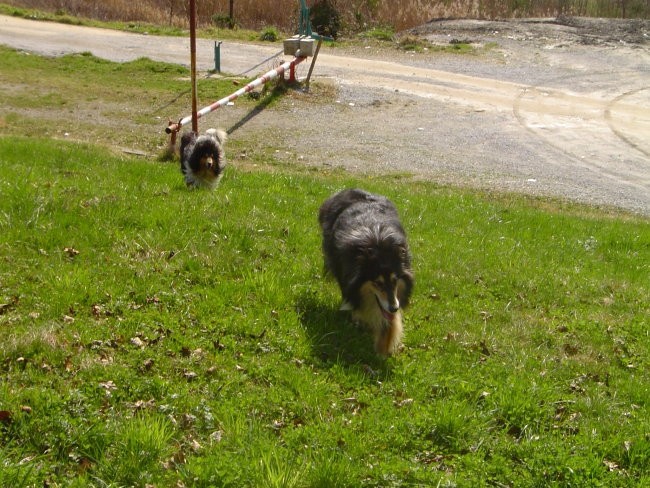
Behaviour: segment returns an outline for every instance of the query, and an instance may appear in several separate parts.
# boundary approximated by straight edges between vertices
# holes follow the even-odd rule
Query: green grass
[[[395,38],[395,34],[394,30],[390,27],[381,27],[375,27],[361,33],[360,36],[363,39],[375,39],[373,40],[392,42]]]
[[[650,343],[648,332],[650,223],[640,219],[601,216],[588,209],[462,192],[398,179],[389,183],[280,167],[271,172],[230,169],[217,192],[186,191],[175,165],[115,156],[97,147],[35,138],[0,138],[0,239],[1,259],[0,421],[1,485],[6,486],[66,485],[83,486],[170,486],[180,481],[187,486],[397,486],[409,485],[642,486],[649,481],[646,468],[650,455],[648,404]],[[323,279],[316,216],[319,204],[336,189],[357,185],[389,195],[398,205],[411,240],[418,286],[406,317],[405,351],[385,362],[375,357],[369,336],[351,326],[346,316],[337,311],[338,293],[333,283]]]
[[[647,486],[650,455],[650,340],[648,336],[650,292],[650,222],[643,218],[559,202],[450,189],[401,177],[354,177],[341,172],[320,172],[287,163],[271,163],[274,148],[251,137],[228,146],[231,163],[219,188],[213,192],[186,190],[176,164],[118,154],[113,146],[130,142],[153,150],[164,142],[158,106],[185,115],[186,70],[144,59],[120,65],[84,55],[47,59],[2,48],[0,115],[0,486],[285,486],[308,487],[365,486]],[[411,306],[405,313],[405,350],[384,362],[374,355],[371,338],[351,325],[346,314],[337,311],[340,295],[333,282],[323,277],[317,214],[320,203],[339,188],[358,186],[390,196],[400,210],[413,250],[416,286]],[[228,81],[200,80],[204,96],[215,100],[233,90]],[[282,111],[284,107],[278,92],[240,103]],[[99,105],[102,117],[78,116]],[[52,128],[54,120],[71,125]],[[72,106],[77,116],[67,121]]]
[[[191,104],[190,70],[182,66],[157,62],[144,58],[121,64],[107,61],[93,56],[89,53],[71,54],[56,58],[41,57],[0,46],[0,54],[3,58],[3,69],[0,73],[0,81],[5,88],[0,94],[0,132],[36,136],[67,138],[136,149],[151,154],[161,153],[169,138],[164,132],[168,119],[173,117],[175,121],[186,115]],[[197,98],[201,104],[211,103],[234,91],[233,78],[207,78],[201,75],[198,80]],[[256,102],[240,96],[238,106],[253,107]],[[244,85],[248,80],[236,80]]]

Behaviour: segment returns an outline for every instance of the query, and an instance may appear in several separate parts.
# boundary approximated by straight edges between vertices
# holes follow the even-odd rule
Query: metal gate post
[[[215,41],[214,50],[214,54],[215,72],[219,73],[221,72],[220,63],[221,56],[220,53],[220,49],[222,42],[223,41]]]

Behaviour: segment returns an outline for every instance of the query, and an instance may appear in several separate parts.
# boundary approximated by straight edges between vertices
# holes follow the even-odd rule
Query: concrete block
[[[290,55],[295,56],[296,52],[300,49],[300,39],[297,37],[292,37],[283,41],[284,51],[284,55]]]
[[[302,38],[299,43],[299,47],[301,56],[309,57],[314,55],[315,48],[315,44],[314,39],[310,38]]]

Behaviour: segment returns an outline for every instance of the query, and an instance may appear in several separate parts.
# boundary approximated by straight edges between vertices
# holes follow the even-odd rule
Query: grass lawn
[[[186,190],[177,164],[120,155],[101,146],[48,138],[45,125],[24,137],[13,132],[40,123],[19,111],[20,96],[0,98],[0,203],[0,486],[184,486],[188,487],[485,486],[647,486],[650,482],[650,222],[646,219],[553,201],[457,190],[400,177],[375,179],[334,172],[326,174],[292,165],[228,167],[220,188],[213,192]],[[334,283],[323,276],[317,213],[319,205],[333,192],[353,185],[387,195],[397,205],[410,239],[417,283],[410,308],[405,313],[405,350],[386,361],[375,357],[371,337],[351,325],[346,314],[338,311],[339,293]],[[116,65],[81,56],[47,60],[6,51],[0,81],[19,91],[18,74],[47,63],[53,86],[79,80],[78,69],[87,69],[85,94],[109,98],[170,93],[181,86],[162,82],[179,76],[164,65],[144,62]],[[53,89],[45,103],[53,107],[72,103]],[[115,90],[114,75],[135,81]],[[25,83],[46,83],[32,72]]]

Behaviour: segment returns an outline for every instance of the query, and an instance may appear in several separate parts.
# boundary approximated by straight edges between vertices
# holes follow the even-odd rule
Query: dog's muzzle
[[[392,321],[395,314],[399,309],[399,302],[396,298],[394,303],[387,303],[385,307],[382,300],[376,294],[375,296],[376,300],[382,314],[387,321]]]

